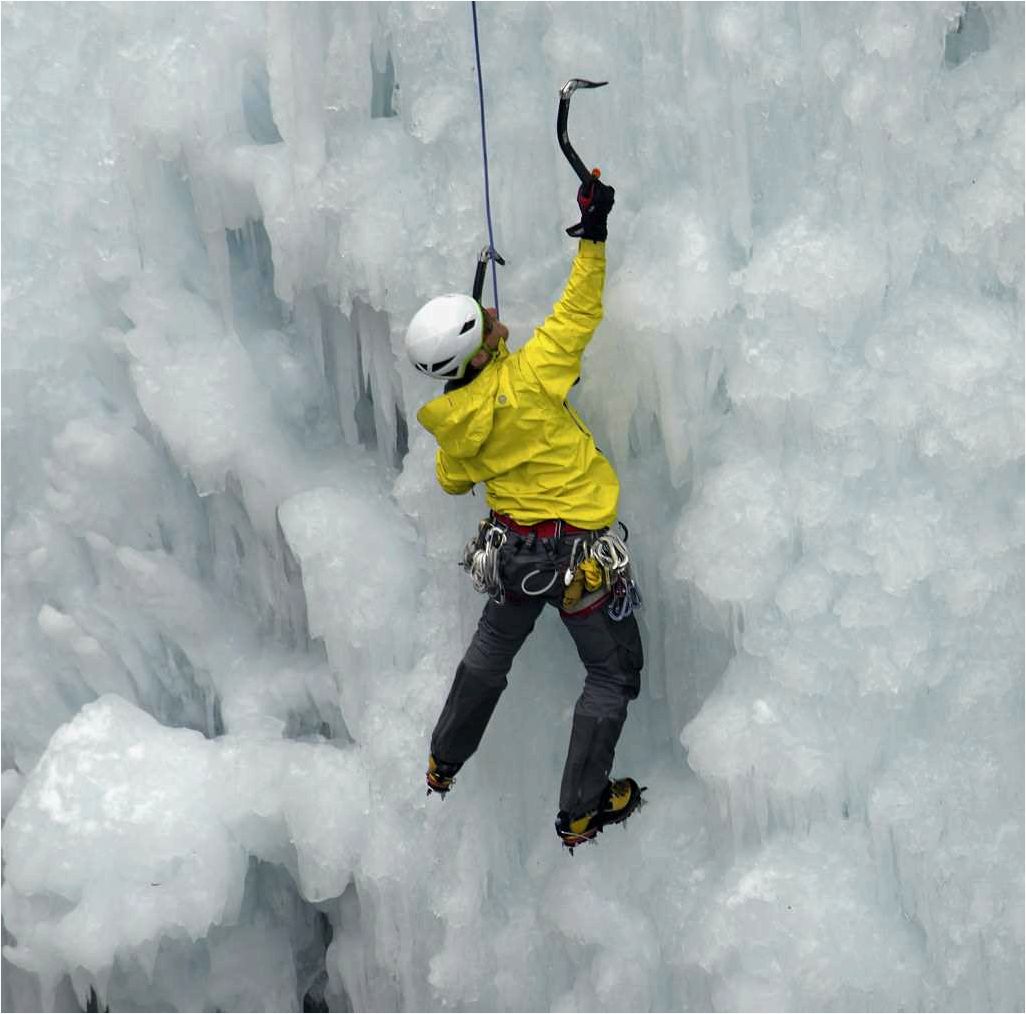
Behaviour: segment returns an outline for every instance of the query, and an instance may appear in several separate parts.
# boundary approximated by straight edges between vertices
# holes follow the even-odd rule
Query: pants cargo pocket
[[[635,618],[631,615],[621,621],[613,621],[602,608],[585,616],[563,615],[563,622],[574,639],[579,656],[587,671],[589,682],[610,688],[614,687],[629,700],[637,697],[640,690],[640,674],[644,660],[640,632]]]
[[[614,638],[617,642],[617,651],[620,664],[624,671],[633,674],[633,692],[630,697],[635,699],[640,691],[640,673],[644,664],[644,656],[639,627],[634,616],[630,615],[626,619],[616,622],[610,620]]]

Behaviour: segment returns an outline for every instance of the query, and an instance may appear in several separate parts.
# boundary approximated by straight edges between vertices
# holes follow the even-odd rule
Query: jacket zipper
[[[585,435],[589,435],[570,407],[567,401],[565,399],[564,405],[578,429]]]
[[[604,457],[604,453],[594,440],[594,435],[590,433],[578,419],[576,415],[565,399],[564,405],[580,432],[591,440],[597,452]]]

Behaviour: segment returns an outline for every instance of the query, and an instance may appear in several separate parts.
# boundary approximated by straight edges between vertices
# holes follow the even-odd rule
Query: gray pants
[[[431,738],[431,751],[437,761],[460,766],[474,753],[503,690],[514,658],[547,603],[559,607],[565,589],[563,579],[575,537],[570,535],[544,542],[511,534],[500,555],[502,582],[507,591],[505,603],[487,602],[473,639],[457,669],[454,682]],[[634,615],[615,623],[607,614],[604,605],[587,613],[560,615],[573,638],[586,673],[583,691],[575,706],[569,748],[561,783],[559,807],[573,819],[596,808],[608,782],[616,746],[626,715],[628,702],[639,695],[643,653],[639,630]],[[557,578],[543,594],[528,595],[523,592],[543,590],[555,574]]]

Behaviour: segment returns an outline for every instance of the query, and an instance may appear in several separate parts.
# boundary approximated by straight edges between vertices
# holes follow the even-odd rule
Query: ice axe
[[[557,135],[560,148],[581,181],[582,186],[601,176],[600,170],[596,167],[589,172],[571,144],[567,132],[567,123],[571,96],[579,88],[591,89],[605,86],[608,82],[595,82],[574,77],[566,83],[560,91],[560,98],[557,119]]]

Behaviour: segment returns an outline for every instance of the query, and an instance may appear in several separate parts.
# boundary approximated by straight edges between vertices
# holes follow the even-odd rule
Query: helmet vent
[[[461,335],[466,333],[472,329],[478,322],[474,319],[469,319],[463,326],[459,332]]]
[[[449,357],[431,365],[430,369],[433,374],[439,374],[441,370],[451,364],[455,357]]]

